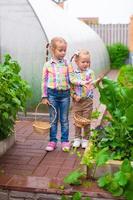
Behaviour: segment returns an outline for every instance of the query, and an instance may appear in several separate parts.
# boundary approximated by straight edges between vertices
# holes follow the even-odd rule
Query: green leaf
[[[86,197],[85,200],[91,200],[90,197]]]
[[[11,56],[8,54],[7,54],[3,57],[5,57],[4,65],[7,65],[5,64],[9,63],[10,59],[11,61]]]
[[[80,178],[84,176],[84,172],[81,172],[80,170],[76,170],[72,172],[70,174],[64,178],[64,182],[68,184],[72,184],[79,185],[81,184]]]
[[[125,196],[127,200],[132,200],[133,198],[133,173],[132,176],[129,181],[125,188],[124,196]]]
[[[108,147],[104,148],[97,153],[96,158],[96,165],[99,166],[103,165],[104,164],[109,160],[110,156],[108,149]]]
[[[126,66],[122,66],[119,72],[118,80],[123,86],[128,87],[133,87],[133,67],[130,65],[124,65]]]
[[[133,125],[133,119],[132,121],[133,117],[133,103],[132,105],[128,107],[125,114],[126,116],[128,125]]]
[[[125,191],[124,197],[125,196],[127,200],[133,200],[133,190],[131,191],[132,190],[128,191]]]
[[[132,165],[131,167],[131,162],[127,159],[125,159],[122,164],[121,167],[121,171],[125,173],[132,172],[133,170]]]
[[[118,188],[114,191],[112,192],[113,196],[121,196],[123,193],[123,188],[120,187]]]
[[[98,179],[98,183],[99,187],[104,187],[109,184],[110,184],[112,180],[112,176],[110,174],[106,174],[108,175],[103,176]]]
[[[63,195],[61,198],[61,200],[68,200],[68,198],[67,197]]]
[[[128,181],[126,176],[125,173],[121,172],[123,171],[119,171],[114,174],[114,178],[119,184],[119,185],[123,186],[127,184],[127,180]]]
[[[98,119],[98,118],[100,114],[101,113],[97,110],[95,111],[93,111],[91,115],[91,118],[94,119]]]
[[[8,119],[9,117],[8,113],[6,112],[5,112],[2,114],[5,119]]]
[[[82,197],[82,193],[81,192],[77,192],[73,195],[72,200],[81,200]]]
[[[114,196],[114,192],[115,194],[118,190],[119,191],[120,187],[118,183],[113,179],[112,178],[112,182],[108,185],[108,189]],[[120,192],[118,192],[118,193],[119,193]],[[118,194],[118,196],[119,196],[119,195]]]

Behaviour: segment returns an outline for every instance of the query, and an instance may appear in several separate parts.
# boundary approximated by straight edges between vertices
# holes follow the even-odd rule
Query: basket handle
[[[55,107],[50,103],[48,105],[52,107],[54,111],[54,118],[50,124],[51,126],[53,124],[57,116],[57,112]],[[35,113],[35,121],[37,121],[36,118],[37,117],[36,114],[38,109],[41,104],[44,104],[42,102],[38,103],[38,105],[36,106]]]
[[[54,112],[54,118],[50,124],[51,126],[53,124],[57,116],[57,112],[55,107],[53,106],[54,105],[49,103],[49,107],[50,106],[53,108]]]

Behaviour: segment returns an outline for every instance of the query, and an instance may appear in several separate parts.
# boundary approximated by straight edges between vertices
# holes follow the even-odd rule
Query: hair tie
[[[75,55],[79,56],[80,52],[78,49],[74,54]]]

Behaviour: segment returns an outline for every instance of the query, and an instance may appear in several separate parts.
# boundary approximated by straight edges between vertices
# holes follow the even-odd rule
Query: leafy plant
[[[112,68],[120,68],[123,64],[124,66],[125,62],[129,55],[129,52],[128,47],[123,44],[119,43],[114,43],[116,44],[113,44],[109,46],[107,46],[107,49],[110,57],[111,65]]]
[[[131,165],[131,161],[133,161],[133,100],[133,77],[132,79],[133,72],[133,68],[129,66],[123,66],[120,70],[119,76],[117,81],[113,81],[106,77],[103,79],[102,84],[98,86],[100,94],[100,99],[101,103],[105,104],[108,112],[109,117],[105,117],[106,121],[106,127],[99,127],[93,131],[91,139],[90,138],[91,144],[85,152],[82,159],[82,163],[86,165],[90,168],[94,168],[94,175],[97,167],[103,165],[109,160],[119,160],[123,161],[123,162],[119,170],[113,174],[108,173],[101,177],[98,181],[99,186],[105,188],[115,196],[119,196],[123,195],[126,199],[131,200],[133,195],[132,189],[133,187],[133,168]]]
[[[119,72],[118,81],[121,85],[129,88],[133,88],[133,69],[132,65],[125,65],[123,66],[122,66]]]
[[[72,197],[68,197],[63,195],[61,199],[62,200],[82,200],[82,193],[81,192],[78,192],[74,193]],[[89,199],[91,198],[88,197],[84,198],[84,200],[91,200]]]
[[[14,61],[12,60],[10,55],[6,55],[5,58],[4,62],[0,64],[0,111],[0,140],[2,140],[14,133],[14,125],[16,118],[17,112],[20,110],[24,110],[26,103],[27,97],[29,97],[31,95],[30,88],[28,84],[25,80],[23,80],[19,74],[20,70],[20,66],[17,61]]]
[[[85,173],[84,175],[84,172],[82,172],[78,169],[79,170],[76,170],[72,172],[67,176],[64,178],[64,183],[75,185],[79,185],[83,182],[81,182],[81,178],[84,177]]]
[[[117,172],[113,174],[109,174],[109,173],[104,175],[103,177],[99,178],[98,183],[99,186],[102,187],[106,189],[114,195],[112,196],[120,196],[122,195],[126,197],[126,199],[131,200],[132,200],[133,194],[133,189],[132,191],[133,185],[133,166],[132,168],[131,164],[128,159],[125,159],[122,164],[120,168]]]
[[[106,105],[107,109],[111,116],[109,123],[110,124],[103,129],[105,130],[99,130],[96,135],[95,138],[92,137],[96,142],[99,148],[109,147],[109,151],[110,150],[112,155],[110,156],[114,159],[117,159],[122,160],[126,158],[133,160],[133,134],[132,136],[133,128],[133,120],[132,122],[133,116],[133,88],[129,88],[122,85],[118,82],[117,81],[113,81],[107,78],[103,78],[103,85],[101,88],[99,85],[100,97],[100,101],[104,104]]]

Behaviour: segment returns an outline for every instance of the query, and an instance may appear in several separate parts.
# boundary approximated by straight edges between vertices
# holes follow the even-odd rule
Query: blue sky
[[[129,23],[130,19],[130,16],[133,15],[133,0],[67,0],[65,3],[65,10],[71,14],[72,16],[81,17],[99,17],[99,22],[102,23]]]

